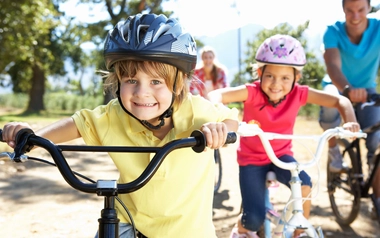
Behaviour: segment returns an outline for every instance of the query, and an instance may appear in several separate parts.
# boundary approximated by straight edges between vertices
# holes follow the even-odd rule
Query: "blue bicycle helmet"
[[[151,61],[165,63],[175,66],[187,74],[195,68],[197,59],[196,44],[192,36],[188,33],[184,32],[179,22],[172,18],[168,18],[164,15],[148,14],[138,14],[130,17],[125,21],[120,22],[115,26],[113,30],[110,30],[105,41],[104,50],[105,63],[108,70],[112,68],[114,63],[118,61],[128,60],[145,61]]]
[[[126,21],[117,23],[113,30],[110,30],[106,38],[104,48],[104,56],[107,70],[111,70],[115,62],[128,60],[139,61],[149,61],[169,64],[177,68],[177,74],[179,69],[184,73],[189,73],[195,68],[197,59],[196,44],[192,36],[188,33],[183,31],[180,23],[176,20],[163,15],[149,14],[139,14],[129,17]],[[124,111],[139,121],[145,126],[151,129],[160,129],[165,123],[164,119],[172,116],[174,97],[177,75],[173,86],[172,102],[168,109],[159,117],[160,123],[157,125],[153,125],[145,120],[141,120],[135,116],[125,108],[120,97],[119,90],[117,92],[119,102]]]

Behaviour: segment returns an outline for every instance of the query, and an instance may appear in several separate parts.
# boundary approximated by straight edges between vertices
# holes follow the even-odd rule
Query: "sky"
[[[323,31],[327,24],[333,23],[338,20],[344,20],[344,15],[342,9],[342,0],[176,0],[169,3],[165,3],[165,8],[175,11],[175,15],[189,32],[196,36],[214,36],[225,31],[237,28],[251,23],[258,24],[270,29],[281,23],[286,22],[296,26],[310,20],[309,30],[316,32]],[[380,0],[372,0],[370,5],[375,5],[380,4]]]
[[[258,24],[270,29],[283,22],[287,22],[295,26],[301,24],[310,19],[309,30],[315,32],[323,31],[327,24],[333,23],[338,20],[344,20],[344,16],[341,4],[342,0],[172,0],[163,2],[164,10],[170,10],[174,11],[174,17],[177,17],[186,30],[190,32],[193,36],[214,36],[229,30],[237,28],[251,23]],[[76,16],[80,22],[95,22],[100,18],[107,18],[108,14],[105,10],[105,6],[98,5],[76,5],[77,0],[68,0],[60,9],[66,12],[67,15]],[[380,4],[380,0],[372,0],[371,5],[376,5]]]

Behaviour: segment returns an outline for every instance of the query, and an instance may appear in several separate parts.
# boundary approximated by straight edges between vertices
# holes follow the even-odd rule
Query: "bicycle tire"
[[[346,153],[342,152],[343,159],[348,167],[342,173],[331,173],[329,169],[330,160],[327,164],[327,185],[330,203],[333,212],[336,218],[337,223],[341,225],[350,225],[356,218],[360,210],[361,192],[360,182],[363,178],[359,175],[362,174],[361,165],[353,148],[348,148],[351,143],[344,139],[336,139],[340,148],[343,152],[347,147]]]
[[[214,150],[215,170],[215,176],[214,189],[214,193],[218,192],[219,189],[221,185],[222,175],[222,163],[221,158],[220,151],[221,150],[218,149]]]

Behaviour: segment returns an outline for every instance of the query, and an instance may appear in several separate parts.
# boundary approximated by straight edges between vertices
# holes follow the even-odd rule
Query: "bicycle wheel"
[[[222,164],[221,160],[220,151],[221,150],[218,149],[214,150],[215,170],[215,176],[214,189],[214,193],[216,193],[219,189],[221,185],[222,173]]]
[[[347,169],[346,169],[341,173],[330,173],[329,168],[330,161],[328,161],[327,166],[327,185],[330,203],[333,212],[339,225],[348,225],[352,223],[356,218],[359,212],[360,208],[360,201],[361,197],[360,186],[360,181],[362,180],[361,171],[361,164],[356,155],[354,148],[350,148],[346,150],[344,149],[348,147],[350,143],[344,139],[337,139],[338,143],[340,147],[341,151],[345,151],[342,154],[344,163],[347,165]]]

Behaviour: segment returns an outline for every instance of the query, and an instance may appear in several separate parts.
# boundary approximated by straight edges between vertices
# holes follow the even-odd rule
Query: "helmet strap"
[[[119,103],[124,111],[131,116],[140,122],[141,124],[150,129],[157,130],[161,128],[161,127],[165,125],[165,118],[169,118],[172,116],[173,112],[173,105],[175,97],[176,85],[177,78],[178,74],[178,70],[177,68],[176,73],[175,80],[173,86],[173,90],[171,103],[169,107],[164,113],[159,116],[160,123],[157,125],[153,125],[146,120],[141,120],[139,119],[125,108],[122,102],[120,95],[120,83],[118,83],[118,89],[116,92],[118,99]]]

